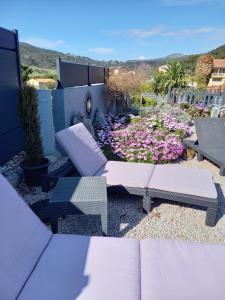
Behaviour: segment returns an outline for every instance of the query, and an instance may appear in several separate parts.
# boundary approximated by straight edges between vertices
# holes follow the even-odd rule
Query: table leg
[[[206,219],[205,223],[207,226],[211,226],[211,227],[216,225],[217,217],[217,208],[215,208],[209,207],[207,210],[206,215]]]
[[[107,236],[108,234],[108,216],[107,207],[101,211],[101,219],[102,229],[103,235]]]
[[[58,231],[58,218],[56,217],[52,218],[49,219],[51,225],[52,231],[53,233],[57,233]]]
[[[152,201],[150,196],[147,191],[146,193],[143,197],[143,211],[147,213],[149,213],[151,210],[151,203]]]

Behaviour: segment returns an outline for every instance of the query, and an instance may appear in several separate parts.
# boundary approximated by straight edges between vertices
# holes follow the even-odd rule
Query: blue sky
[[[187,54],[205,52],[225,43],[225,0],[141,0],[137,1],[131,0],[103,0],[81,0],[54,0],[40,0],[36,1],[14,0],[1,0],[0,19],[0,26],[10,29],[15,28],[19,30],[20,41],[24,41],[40,47],[106,60],[113,59],[123,60],[132,59],[148,59],[160,57],[173,53],[182,53]]]

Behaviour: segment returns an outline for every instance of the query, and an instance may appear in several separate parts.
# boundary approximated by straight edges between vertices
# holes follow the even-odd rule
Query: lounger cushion
[[[173,165],[156,165],[152,176],[148,185],[149,189],[164,191],[175,193],[179,193],[187,195],[191,195],[195,196],[208,198],[213,199],[217,199],[217,193],[213,179],[211,173],[206,170],[202,169],[192,168],[187,168],[179,166]]]
[[[116,185],[127,187],[140,188],[142,189],[147,187],[150,179],[152,175],[154,169],[154,165],[141,163],[120,162],[116,161],[109,161],[94,175],[99,176],[105,176],[107,181],[107,185],[112,186],[118,186]]]
[[[48,300],[52,299],[57,300],[76,300],[98,300],[102,299],[113,300],[120,300],[124,299],[135,300],[140,300],[140,272],[139,243],[138,241],[127,239],[96,237],[90,237],[71,235],[54,235],[54,236],[39,262],[22,292],[18,300]]]
[[[56,139],[63,148],[66,153],[76,168],[82,176],[93,176],[107,161],[106,157],[105,157],[97,143],[83,124],[80,123],[65,129],[56,134]]]
[[[41,222],[20,197],[14,189],[2,175],[0,175],[0,190],[1,194],[0,199],[1,206],[0,211],[0,299],[9,300],[15,300],[20,291],[33,269],[39,258],[52,236],[51,232]]]
[[[187,242],[164,240],[144,240],[140,242],[141,260],[141,300],[201,300],[199,299],[210,300],[215,299],[220,300],[225,299],[225,290],[224,286],[225,270],[224,266],[225,256],[225,245],[209,244],[202,244]]]

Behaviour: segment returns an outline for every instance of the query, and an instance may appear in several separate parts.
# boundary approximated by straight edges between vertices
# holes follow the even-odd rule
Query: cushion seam
[[[107,160],[94,174],[91,176],[102,177],[97,175],[96,174],[105,166],[107,166],[105,165],[109,162],[111,162]]]
[[[16,300],[19,298],[24,288],[32,275],[40,260],[46,250],[50,243],[52,239],[53,235],[53,233],[50,237],[50,238],[45,246],[41,252],[39,257],[38,258],[31,271],[29,275],[22,286],[18,294],[15,299]]]

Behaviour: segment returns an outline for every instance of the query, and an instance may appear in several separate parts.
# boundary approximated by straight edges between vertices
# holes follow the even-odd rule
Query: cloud
[[[187,36],[191,36],[199,34],[205,34],[214,32],[214,33],[220,29],[212,27],[200,27],[198,28],[189,28],[181,30],[173,31],[166,31],[161,35],[168,36]]]
[[[113,36],[127,36],[135,38],[145,38],[153,36],[160,34],[164,29],[165,31],[165,26],[163,26],[159,25],[159,26],[147,29],[135,29],[121,30],[117,30],[110,32],[110,35]]]
[[[153,37],[158,37],[156,36],[165,37],[186,37],[198,35],[216,35],[220,34],[220,35],[225,33],[225,27],[211,27],[205,26],[194,28],[187,28],[179,30],[169,30],[171,29],[161,25],[159,26],[147,29],[131,29],[118,31],[111,33],[114,35],[129,36],[127,37],[135,38],[140,40],[144,40]]]
[[[127,33],[129,36],[141,38],[145,38],[157,35],[162,33],[165,29],[165,27],[163,26],[157,26],[159,27],[155,27],[148,30],[138,29],[133,29],[127,30]]]
[[[144,56],[140,56],[136,59],[140,60],[144,60],[146,58]]]
[[[99,48],[92,48],[88,50],[91,52],[97,54],[104,55],[111,54],[115,53],[114,49],[110,48],[105,48],[101,47]]]
[[[26,38],[22,39],[23,42],[28,43],[35,46],[42,48],[51,49],[56,49],[61,46],[65,46],[68,44],[65,41],[61,40],[51,40],[43,38],[40,38],[32,37],[30,38]]]
[[[161,0],[161,2],[163,5],[170,6],[188,6],[204,4],[221,5],[225,5],[225,0]]]

